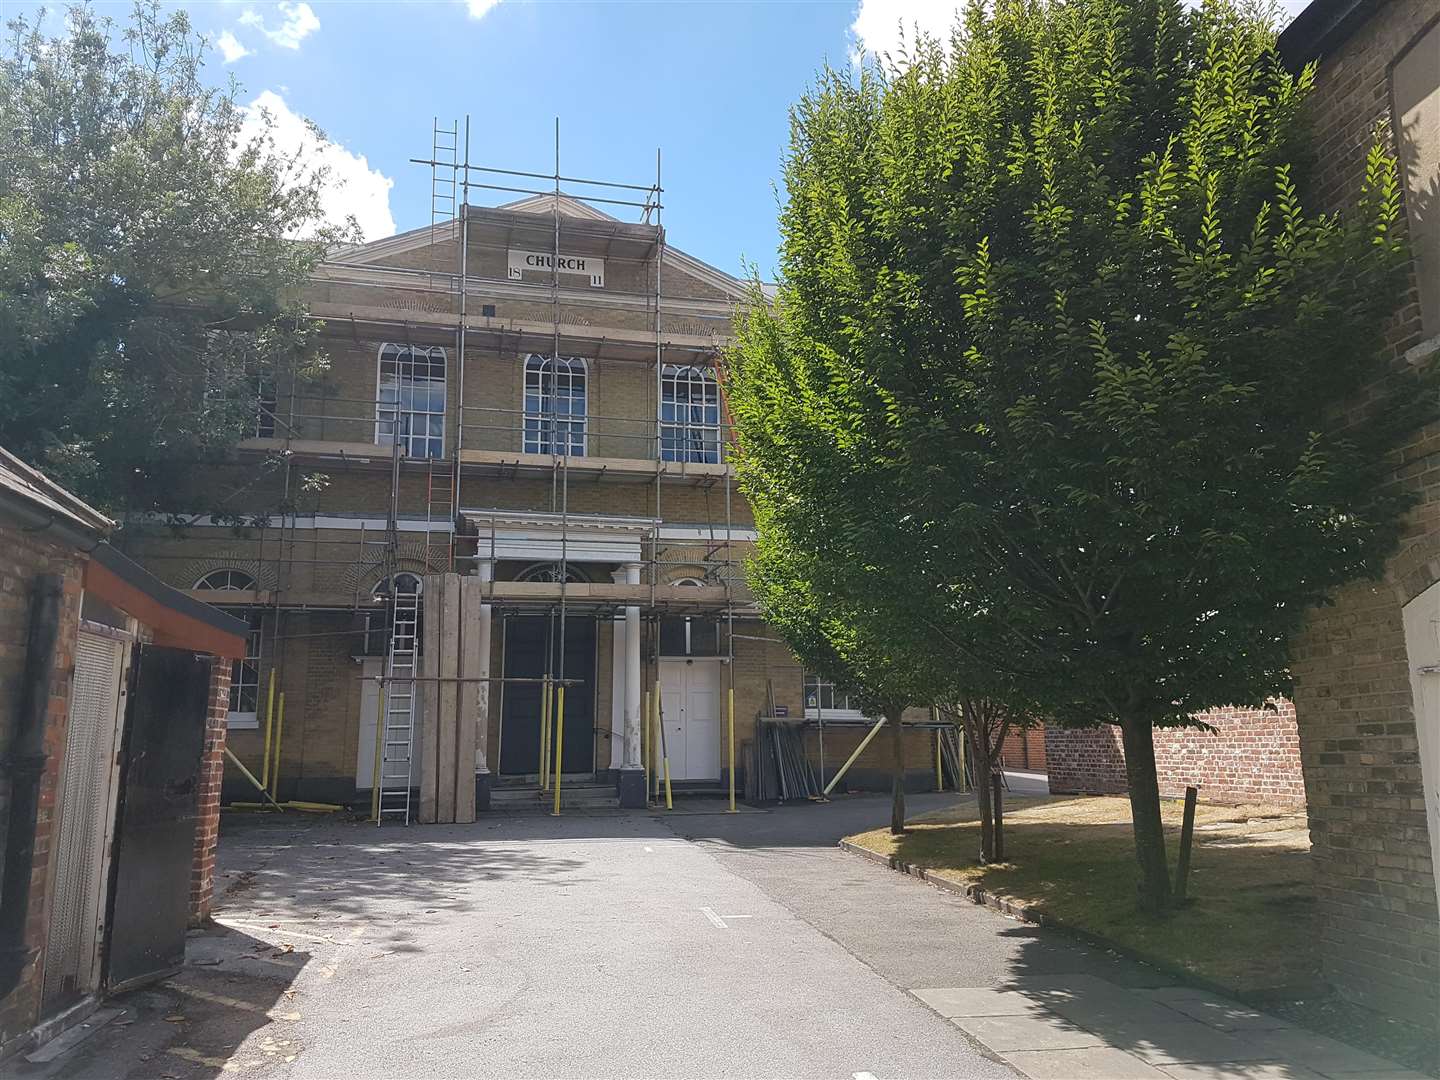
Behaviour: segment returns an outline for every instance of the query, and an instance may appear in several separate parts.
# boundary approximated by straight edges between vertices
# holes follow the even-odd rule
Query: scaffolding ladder
[[[386,678],[383,685],[383,734],[379,769],[380,783],[378,818],[399,817],[405,825],[409,823],[412,764],[417,707],[418,639],[420,607],[420,592],[395,589],[392,576],[391,623],[386,664]]]
[[[452,460],[431,458],[428,462],[427,473],[425,552],[427,567],[433,572],[451,572],[454,568],[454,533],[457,514],[455,481],[456,467]]]

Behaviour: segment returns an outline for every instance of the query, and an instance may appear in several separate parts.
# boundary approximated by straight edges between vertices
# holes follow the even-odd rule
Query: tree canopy
[[[745,489],[768,522],[821,562],[862,568],[871,594],[926,621],[971,663],[1011,677],[1062,723],[1118,723],[1124,737],[1146,905],[1163,907],[1168,892],[1150,728],[1187,723],[1208,707],[1259,703],[1288,689],[1288,642],[1309,610],[1347,580],[1378,573],[1397,540],[1408,495],[1389,481],[1395,447],[1435,409],[1413,372],[1391,373],[1380,330],[1400,293],[1404,261],[1394,160],[1377,134],[1358,203],[1338,215],[1314,204],[1305,106],[1314,72],[1287,73],[1274,53],[1275,27],[1262,7],[1211,0],[1193,12],[1174,0],[1001,0],[971,3],[946,42],[921,37],[901,62],[825,72],[794,108],[785,172],[780,289],[773,306],[754,304],[729,367]]]
[[[315,361],[312,327],[304,320],[299,288],[328,245],[353,232],[325,225],[320,200],[328,174],[303,157],[275,151],[268,118],[249,114],[236,101],[236,86],[218,91],[204,82],[205,45],[182,12],[162,16],[156,4],[138,5],[123,29],[82,6],[71,9],[58,36],[46,37],[38,19],[10,21],[8,49],[0,56],[0,412],[0,441],[82,495],[111,509],[148,509],[162,502],[176,472],[200,456],[228,446],[255,422],[256,399],[278,357],[303,369]]]

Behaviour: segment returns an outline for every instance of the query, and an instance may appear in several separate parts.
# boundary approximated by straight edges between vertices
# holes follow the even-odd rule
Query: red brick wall
[[[67,733],[68,708],[79,614],[84,558],[72,548],[37,532],[0,524],[0,755],[9,751],[16,730],[22,674],[25,669],[33,579],[40,573],[62,574],[63,593],[57,651],[45,732],[46,763],[41,785],[25,944],[37,950],[35,960],[15,991],[0,1003],[0,1048],[39,1021],[40,987],[48,914],[47,883],[58,786]],[[0,799],[9,798],[9,784],[0,782]],[[0,830],[0,848],[6,841]]]
[[[190,891],[190,921],[192,926],[201,924],[208,918],[213,894],[215,852],[218,839],[221,793],[225,764],[225,747],[232,666],[231,661],[216,657],[212,662],[210,703],[207,715],[198,790],[197,819]]]
[[[1007,735],[1001,746],[1001,758],[1005,768],[1014,770],[1046,772],[1046,738],[1044,727],[1038,725],[1027,730],[1012,729]]]
[[[1180,797],[1189,784],[1199,787],[1201,800],[1223,803],[1256,802],[1284,806],[1300,806],[1306,802],[1294,706],[1283,700],[1272,710],[1228,708],[1209,711],[1199,718],[1217,729],[1214,733],[1196,729],[1156,730],[1155,739],[1157,774],[1162,795]],[[1109,725],[1094,729],[1070,730],[1046,727],[1050,790],[1055,793],[1116,794],[1126,791],[1124,758],[1118,729]]]

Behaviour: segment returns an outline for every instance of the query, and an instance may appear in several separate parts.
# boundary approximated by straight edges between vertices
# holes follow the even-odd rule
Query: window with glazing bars
[[[386,343],[380,350],[377,395],[376,444],[386,446],[399,442],[403,456],[414,458],[438,458],[443,456],[446,397],[446,352],[441,347],[423,347]]]
[[[713,369],[689,365],[665,364],[662,369],[660,453],[663,461],[720,463],[720,411],[718,383]]]
[[[252,611],[246,617],[249,628],[247,637],[245,658],[232,661],[229,710],[226,724],[230,727],[241,728],[258,728],[259,677],[262,649],[262,614]]]
[[[858,715],[861,711],[857,704],[853,703],[847,694],[837,689],[834,683],[807,672],[804,676],[804,708],[807,716],[832,715]]]
[[[531,353],[525,363],[524,416],[524,452],[584,457],[586,451],[587,379],[586,362],[579,358],[551,358]]]

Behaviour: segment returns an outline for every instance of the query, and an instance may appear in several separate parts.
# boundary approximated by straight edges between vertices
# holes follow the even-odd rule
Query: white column
[[[612,650],[611,737],[610,769],[617,770],[624,766],[624,739],[627,693],[627,626],[624,615],[620,614],[612,619]],[[617,571],[612,576],[617,584],[623,584],[624,571]]]
[[[625,610],[626,648],[626,702],[623,769],[641,769],[641,632],[638,606],[627,606]],[[640,563],[628,563],[623,566],[626,585],[640,585]]]
[[[475,773],[480,774],[488,773],[487,745],[488,739],[492,685],[483,681],[479,686],[476,716],[477,731],[475,755]],[[478,628],[480,661],[477,676],[487,680],[491,675],[492,626],[492,604],[480,604]],[[477,562],[475,571],[480,580],[486,582],[493,581],[494,565],[492,560],[485,559]]]

